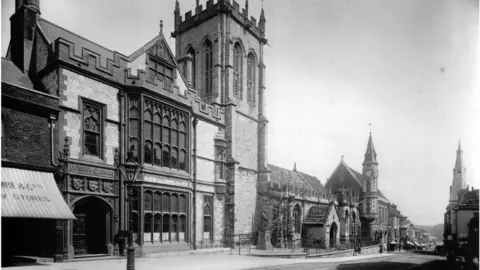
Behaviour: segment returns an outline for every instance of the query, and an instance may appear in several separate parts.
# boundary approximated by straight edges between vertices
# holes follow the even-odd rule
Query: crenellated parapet
[[[225,124],[225,118],[224,111],[217,105],[211,105],[204,103],[195,90],[188,87],[180,83],[173,85],[169,89],[164,86],[162,81],[155,78],[152,82],[147,75],[147,71],[140,69],[135,69],[129,68],[130,58],[116,51],[107,56],[106,53],[99,53],[84,47],[75,48],[80,45],[59,37],[54,43],[54,56],[64,65],[73,69],[88,73],[94,77],[118,86],[122,88],[128,88],[137,87],[146,89],[176,101],[192,108],[193,114],[215,123]],[[177,80],[183,80],[177,69]],[[75,53],[81,50],[81,54]]]
[[[254,36],[260,40],[263,40],[264,34],[261,26],[253,16],[249,17],[248,10],[248,5],[244,8],[240,8],[239,4],[234,0],[207,0],[205,8],[202,4],[197,6],[194,12],[190,11],[186,12],[183,17],[180,14],[179,6],[176,10],[176,14],[175,23],[176,21],[175,32],[171,34],[174,38],[177,35],[196,27],[206,21],[222,13],[226,13],[228,14]]]

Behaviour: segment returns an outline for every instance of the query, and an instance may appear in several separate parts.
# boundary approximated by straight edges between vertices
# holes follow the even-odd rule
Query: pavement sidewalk
[[[240,255],[220,254],[200,254],[198,255],[188,255],[154,258],[136,258],[135,270],[156,270],[160,269],[165,270],[177,270],[181,269],[196,270],[204,269],[213,270],[219,270],[230,269],[234,270],[258,268],[268,266],[287,265],[305,263],[328,263],[353,261],[390,256],[394,254],[377,254],[361,255],[350,257],[307,259],[302,258],[296,259],[264,258]],[[85,270],[89,269],[110,270],[122,270],[126,269],[126,259],[117,259],[115,260],[81,261],[58,263],[53,263],[49,265],[24,266],[18,267],[4,268],[14,270]]]

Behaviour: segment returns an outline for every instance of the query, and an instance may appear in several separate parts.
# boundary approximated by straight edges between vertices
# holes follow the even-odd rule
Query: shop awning
[[[52,173],[2,167],[1,171],[2,175],[1,180],[2,203],[1,205],[2,217],[35,218],[62,219],[76,219],[63,198],[57,186]]]

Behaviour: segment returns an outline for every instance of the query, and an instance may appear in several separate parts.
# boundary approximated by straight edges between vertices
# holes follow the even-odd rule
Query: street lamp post
[[[387,228],[387,253],[389,253],[390,237],[391,225],[388,225]]]
[[[132,184],[136,181],[138,177],[141,173],[144,168],[134,160],[132,148],[127,153],[127,158],[126,162],[118,165],[119,170],[124,179],[124,183],[128,188],[128,192],[129,212],[128,244],[127,251],[127,270],[135,270],[135,259],[134,254],[135,248],[133,242],[133,230],[132,209],[133,191]]]

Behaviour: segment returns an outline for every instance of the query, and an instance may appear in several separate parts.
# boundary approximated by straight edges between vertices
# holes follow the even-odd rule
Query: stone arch
[[[90,254],[103,254],[108,253],[108,248],[111,244],[113,235],[112,229],[113,223],[113,209],[110,203],[103,198],[97,196],[87,195],[79,198],[72,202],[72,210],[77,219],[72,222],[72,243],[74,247],[74,251],[75,255]]]
[[[248,48],[246,52],[246,56],[250,55],[250,54],[254,57],[255,61],[255,62],[257,65],[258,68],[260,63],[259,58],[255,50],[256,49],[250,48]]]
[[[231,41],[232,47],[232,48],[238,43],[242,50],[243,56],[243,58],[246,58],[247,56],[247,49],[243,42],[243,40],[239,37],[232,37],[230,43]]]
[[[339,229],[337,223],[338,222],[333,222],[330,224],[329,237],[329,247],[331,247],[337,244],[338,244],[338,239]]]

